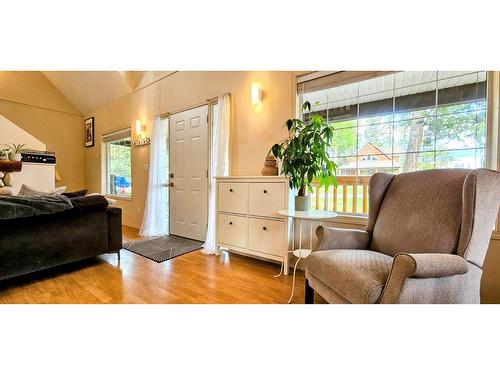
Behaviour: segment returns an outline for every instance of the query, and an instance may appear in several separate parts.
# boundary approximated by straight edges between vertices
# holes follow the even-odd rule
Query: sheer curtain
[[[143,220],[139,234],[141,236],[159,236],[167,234],[167,188],[161,185],[167,182],[167,121],[162,121],[160,117],[156,117],[153,122],[153,126],[150,147],[150,158],[148,184],[147,196]]]
[[[220,253],[216,247],[215,240],[216,201],[215,196],[215,189],[216,187],[215,176],[229,176],[229,149],[231,109],[230,94],[225,94],[218,99],[219,111],[218,117],[212,132],[211,167],[211,175],[209,199],[208,222],[206,240],[203,246],[202,252],[206,254],[214,254],[218,255]]]

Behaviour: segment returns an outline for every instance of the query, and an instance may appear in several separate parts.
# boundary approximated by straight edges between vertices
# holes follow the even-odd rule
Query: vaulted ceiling
[[[43,71],[42,74],[83,114],[89,114],[104,105],[143,87],[157,80],[174,73],[170,71],[151,71],[147,72],[141,71]]]

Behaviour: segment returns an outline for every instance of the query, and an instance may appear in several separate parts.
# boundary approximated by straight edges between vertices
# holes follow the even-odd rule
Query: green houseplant
[[[11,152],[9,155],[10,160],[15,161],[21,161],[21,154],[25,149],[26,151],[25,144],[10,144],[9,147],[11,151]]]
[[[9,152],[10,154],[10,149],[0,149],[0,160],[8,160]]]
[[[311,184],[315,178],[319,181],[320,186],[328,186],[332,184],[337,185],[336,176],[337,165],[329,158],[328,151],[332,144],[334,129],[321,115],[312,113],[309,118],[309,122],[305,123],[299,119],[288,119],[284,125],[288,132],[288,136],[282,141],[273,145],[270,151],[282,164],[281,173],[289,176],[290,182],[290,188],[297,189],[297,195],[295,198],[295,210],[308,210],[310,206],[310,197],[307,195],[307,191],[312,192],[312,188]],[[303,105],[303,110],[310,112],[311,107],[310,103],[306,101]]]

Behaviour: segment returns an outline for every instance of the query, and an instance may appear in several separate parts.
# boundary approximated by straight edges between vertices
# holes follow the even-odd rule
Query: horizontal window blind
[[[395,73],[391,71],[338,71],[334,72],[313,72],[297,77],[297,93],[302,94],[314,91],[326,89],[359,81],[382,76],[388,74]]]
[[[106,142],[105,143],[114,141],[129,137],[131,137],[131,132],[130,128],[125,128],[127,129],[123,129],[104,134],[103,134],[101,138],[102,142]]]

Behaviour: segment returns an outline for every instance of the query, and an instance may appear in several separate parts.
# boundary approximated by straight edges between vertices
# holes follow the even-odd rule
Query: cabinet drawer
[[[230,212],[246,214],[247,212],[247,204],[248,200],[247,196],[248,190],[248,184],[243,182],[238,182],[234,183],[230,182],[221,182],[218,186],[218,211]]]
[[[239,247],[245,248],[247,245],[248,223],[247,218],[243,217],[235,216],[231,215],[219,214],[218,217],[218,242]]]
[[[277,211],[286,209],[285,194],[286,184],[282,183],[249,183],[249,214],[253,215],[264,216],[279,217]]]
[[[269,254],[281,256],[285,248],[285,222],[250,218],[248,222],[248,232],[249,236],[248,241],[248,247],[253,250]]]

